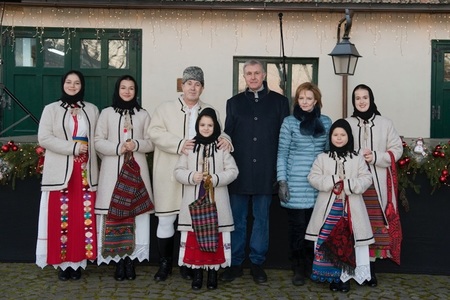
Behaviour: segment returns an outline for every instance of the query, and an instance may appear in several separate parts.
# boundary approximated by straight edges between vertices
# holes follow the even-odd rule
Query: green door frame
[[[430,138],[450,138],[450,40],[432,40],[432,60],[431,67],[432,71],[431,82],[431,111]]]
[[[74,29],[62,28],[48,28],[14,27],[9,34],[3,34],[2,46],[4,62],[1,66],[1,73],[2,83],[15,97],[21,105],[20,105],[8,98],[4,108],[0,108],[0,132],[24,118],[28,114],[20,107],[22,105],[38,119],[39,119],[44,106],[58,99],[61,94],[61,76],[69,70],[74,69],[80,70],[85,76],[85,100],[95,104],[101,109],[110,105],[115,82],[118,77],[127,74],[133,76],[139,84],[141,82],[142,72],[141,64],[142,60],[142,30],[135,29],[131,30],[78,28]],[[2,134],[2,136],[36,135],[38,126],[29,117]],[[47,43],[50,40],[59,40],[64,51],[59,51],[59,55],[63,57],[58,65],[53,65],[46,60],[49,54]],[[16,42],[22,39],[29,41],[33,46],[29,47],[30,64],[26,66],[20,66],[15,62],[20,58]],[[123,55],[125,63],[118,67],[111,65],[111,48],[115,41],[124,45]],[[93,41],[98,51],[95,55],[87,52],[83,45],[86,40]],[[92,58],[99,63],[93,67],[84,63],[85,57]]]

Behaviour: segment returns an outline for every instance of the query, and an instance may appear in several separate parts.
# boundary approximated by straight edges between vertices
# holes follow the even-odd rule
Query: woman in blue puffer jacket
[[[288,217],[288,228],[290,256],[294,273],[292,280],[293,285],[303,285],[305,281],[305,276],[309,277],[312,267],[314,248],[313,243],[305,240],[305,234],[312,212],[318,192],[309,183],[307,177],[316,156],[329,148],[328,141],[328,135],[332,122],[329,117],[321,114],[322,103],[320,90],[315,84],[307,82],[298,86],[293,103],[293,114],[285,118],[280,131],[277,162],[277,178],[279,185],[279,195],[281,206],[287,209]]]

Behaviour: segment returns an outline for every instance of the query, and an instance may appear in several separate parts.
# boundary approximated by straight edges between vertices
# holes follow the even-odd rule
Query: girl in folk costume
[[[344,119],[339,119],[331,126],[329,138],[330,150],[317,156],[308,176],[309,183],[319,191],[310,222],[308,225],[305,238],[315,242],[315,254],[311,278],[316,281],[330,281],[330,290],[335,291],[349,292],[350,288],[349,279],[354,278],[359,284],[370,278],[369,244],[375,243],[367,211],[361,194],[371,185],[372,180],[371,175],[362,156],[355,153],[353,146],[353,138],[350,126]],[[356,253],[351,268],[346,260],[341,257],[331,256],[322,246],[331,235],[330,233],[344,214],[348,216],[351,232],[346,236],[342,236],[340,240],[351,240],[349,249],[342,244],[334,243],[333,247],[345,253]]]
[[[203,269],[208,269],[207,289],[217,289],[217,272],[220,267],[230,266],[231,260],[231,238],[230,232],[234,230],[234,226],[227,187],[238,176],[238,170],[234,159],[229,152],[218,149],[217,144],[221,129],[215,111],[210,108],[206,108],[200,112],[195,125],[196,132],[194,149],[187,155],[180,155],[174,171],[174,176],[183,185],[184,189],[179,218],[178,229],[181,233],[179,260],[179,265],[188,267],[193,269],[192,289],[196,290],[201,289],[203,280]],[[206,252],[201,250],[194,231],[189,208],[189,204],[202,197],[206,193],[215,200],[218,218],[218,246],[216,252]]]
[[[400,249],[399,234],[401,237],[401,230],[395,230],[395,226],[389,226],[389,221],[386,213],[389,199],[397,210],[397,198],[394,187],[397,180],[393,174],[392,167],[395,163],[402,155],[403,151],[403,147],[401,139],[394,126],[393,122],[388,118],[381,116],[374,101],[374,96],[371,88],[364,84],[360,84],[354,88],[352,95],[352,102],[354,109],[352,116],[346,119],[352,128],[352,132],[355,138],[355,150],[363,156],[372,175],[373,180],[373,184],[363,195],[368,212],[376,242],[370,246],[370,256],[372,263],[377,258],[390,258],[400,264]],[[377,286],[377,280],[374,270],[374,265],[371,263],[371,279],[364,283],[372,287]]]
[[[36,253],[36,264],[42,268],[49,264],[59,269],[58,278],[63,281],[70,279],[77,280],[81,278],[81,268],[86,269],[87,260],[95,260],[97,256],[96,225],[93,210],[95,204],[98,172],[97,157],[94,148],[94,131],[99,113],[97,106],[84,101],[84,76],[79,71],[71,70],[62,77],[62,96],[59,100],[45,106],[39,123],[38,136],[39,144],[46,149],[41,189],[42,191],[39,216],[38,238]]]
[[[95,209],[99,230],[98,264],[116,262],[115,279],[121,281],[125,279],[134,280],[136,276],[133,260],[142,261],[149,258],[150,222],[150,212],[141,214],[137,216],[113,222],[107,218],[114,189],[127,153],[132,153],[135,160],[140,167],[140,175],[144,182],[148,194],[152,195],[149,171],[145,154],[154,150],[148,134],[148,129],[150,122],[150,117],[147,111],[142,108],[137,101],[138,87],[134,78],[126,74],[118,79],[115,85],[112,106],[103,109],[100,115],[95,134],[95,147],[102,161],[99,179],[99,187]],[[114,234],[121,231],[128,233],[121,235]],[[121,243],[117,244],[119,239]]]

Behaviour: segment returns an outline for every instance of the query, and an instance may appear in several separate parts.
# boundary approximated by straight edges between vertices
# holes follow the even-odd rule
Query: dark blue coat
[[[290,114],[288,99],[284,96],[278,93],[268,90],[266,82],[264,82],[264,89],[258,93],[258,97],[256,100],[254,93],[247,88],[244,92],[238,94],[228,100],[226,107],[225,133],[229,135],[232,140],[234,148],[233,156],[239,169],[239,174],[236,180],[229,185],[229,192],[232,194],[271,194],[275,192],[274,188],[276,181],[276,167],[279,133],[284,118]]]

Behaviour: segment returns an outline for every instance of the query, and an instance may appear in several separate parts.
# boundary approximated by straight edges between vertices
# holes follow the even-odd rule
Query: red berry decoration
[[[440,152],[440,157],[444,158],[445,156],[445,152]]]
[[[45,153],[45,149],[41,146],[37,146],[35,149],[37,155],[41,156],[42,155]]]
[[[408,163],[410,162],[410,158],[409,157],[405,157],[405,162]]]
[[[2,152],[6,153],[7,152],[10,150],[10,146],[7,144],[3,145],[1,148]]]
[[[436,145],[435,150],[441,150],[442,149],[441,145]]]
[[[14,144],[15,145],[12,145],[11,149],[13,150],[11,151],[16,151],[20,148],[18,146]]]
[[[447,169],[443,169],[442,171],[442,175],[444,176],[448,176],[449,175],[449,171]]]
[[[402,168],[403,167],[406,165],[406,160],[404,159],[400,159],[398,162],[400,167]]]
[[[446,183],[447,181],[447,177],[445,176],[440,176],[439,181],[442,183]]]
[[[14,144],[14,140],[13,142],[12,140],[8,142],[9,147],[10,146],[13,146]]]

